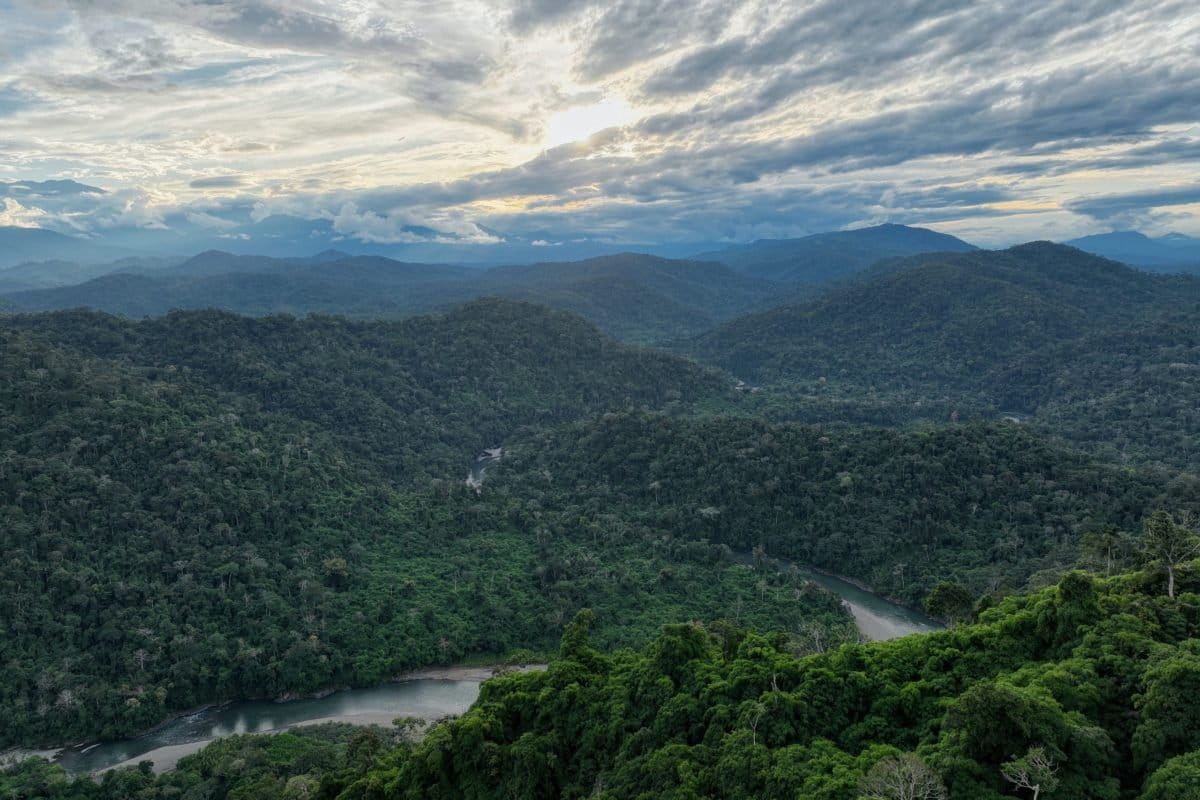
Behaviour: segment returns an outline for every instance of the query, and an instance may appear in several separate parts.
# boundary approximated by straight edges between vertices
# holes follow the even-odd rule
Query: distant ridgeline
[[[565,629],[558,656],[545,672],[515,674],[488,681],[473,709],[415,742],[400,731],[350,731],[344,726],[227,739],[181,761],[178,770],[160,777],[133,769],[72,783],[42,760],[0,774],[0,796],[95,799],[192,797],[376,799],[485,798],[718,798],[762,800],[892,798],[1002,800],[1016,796],[1050,798],[1194,800],[1200,795],[1200,730],[1194,719],[1200,685],[1200,572],[1191,565],[1175,598],[1165,597],[1159,569],[1100,579],[1075,571],[1053,586],[976,610],[978,621],[948,631],[794,657],[782,636],[747,633],[730,626],[670,625],[642,650],[604,654],[589,643],[590,612],[583,612]],[[901,794],[895,787],[919,787],[921,794]]]
[[[325,313],[359,317],[399,317],[445,308],[480,296],[499,296],[533,302],[582,315],[612,335],[631,340],[650,341],[696,334],[746,311],[762,307],[780,291],[776,284],[743,275],[719,263],[668,259],[629,253],[567,263],[547,263],[482,270],[438,264],[411,264],[378,257],[354,257],[336,252],[306,259],[286,259],[207,252],[176,265],[147,268],[133,264],[113,265],[109,273],[68,264],[36,264],[0,271],[0,292],[6,305],[22,310],[39,311],[86,307],[135,318],[164,314],[174,309],[218,308],[252,315]]]
[[[83,264],[63,259],[81,258],[86,243],[38,230],[49,237],[44,258],[0,270],[0,306],[36,312],[86,307],[135,318],[181,309],[217,308],[252,315],[325,313],[357,317],[400,317],[447,307],[483,296],[503,296],[580,314],[609,334],[629,341],[658,342],[695,335],[748,311],[760,310],[790,297],[813,294],[819,287],[845,280],[883,259],[929,252],[961,252],[975,248],[953,237],[920,228],[885,225],[871,228],[820,234],[799,239],[755,242],[680,260],[623,252],[579,261],[474,269],[444,264],[407,263],[377,256],[355,256],[335,250],[304,258],[279,258],[208,251],[187,259],[128,257],[106,264],[90,263],[107,251],[98,250]],[[28,246],[45,238],[23,230],[0,228],[0,240],[18,238]],[[75,250],[50,246],[67,243]]]

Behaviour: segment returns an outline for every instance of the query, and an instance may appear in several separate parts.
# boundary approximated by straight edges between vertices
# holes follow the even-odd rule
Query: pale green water
[[[71,774],[94,772],[146,757],[160,769],[171,768],[178,756],[200,749],[209,740],[242,733],[265,733],[308,722],[333,718],[358,718],[350,721],[389,723],[392,718],[410,716],[428,719],[465,712],[479,695],[479,681],[422,679],[372,688],[337,692],[323,698],[278,703],[267,701],[239,702],[205,710],[170,721],[152,731],[134,738],[64,751],[58,760]],[[804,577],[840,595],[850,609],[861,632],[868,640],[880,640],[941,629],[942,625],[924,615],[888,601],[835,577],[819,574],[798,565]],[[780,568],[789,569],[792,563],[779,559],[770,560]],[[737,559],[750,564],[750,554],[739,553]]]
[[[939,622],[917,611],[903,607],[836,577],[815,572],[799,564],[794,564],[804,577],[841,596],[854,617],[857,626],[865,638],[872,641],[891,639],[915,633],[926,633],[945,628]],[[790,570],[794,563],[784,559],[768,558],[779,569]],[[752,556],[748,553],[738,553],[736,558],[744,563],[752,563]]]
[[[372,717],[385,724],[393,718],[410,716],[428,719],[465,712],[478,696],[480,683],[475,681],[435,680],[415,680],[372,688],[337,692],[321,699],[305,699],[281,703],[265,701],[238,702],[173,719],[150,732],[134,738],[63,751],[58,761],[69,773],[76,774],[99,771],[142,756],[157,763],[155,751],[242,733],[263,733],[310,721],[342,717]]]

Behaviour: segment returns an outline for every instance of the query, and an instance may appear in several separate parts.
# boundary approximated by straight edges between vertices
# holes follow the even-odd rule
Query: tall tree
[[[1032,792],[1032,800],[1037,800],[1042,791],[1050,792],[1057,786],[1058,780],[1056,776],[1057,768],[1054,758],[1049,755],[1044,747],[1034,746],[1027,751],[1026,755],[1003,764],[1001,768],[1002,776],[1019,789],[1025,789]]]
[[[1151,560],[1163,562],[1168,574],[1168,597],[1175,598],[1176,571],[1180,563],[1193,557],[1200,553],[1200,537],[1196,536],[1189,528],[1177,523],[1168,512],[1160,510],[1153,513],[1145,522],[1143,536],[1143,550]]]
[[[864,777],[860,785],[860,800],[945,800],[948,792],[940,777],[916,754],[904,753],[883,759],[876,763]]]

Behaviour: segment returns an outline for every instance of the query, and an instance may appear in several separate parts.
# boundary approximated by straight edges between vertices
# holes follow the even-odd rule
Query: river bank
[[[502,665],[490,664],[458,665],[418,669],[396,675],[390,682],[376,687],[319,692],[307,697],[284,701],[268,699],[239,701],[207,706],[174,716],[131,739],[79,745],[56,751],[13,751],[16,759],[38,754],[56,761],[71,774],[96,774],[123,766],[133,766],[148,760],[156,773],[173,769],[179,759],[198,751],[217,738],[246,733],[265,734],[281,732],[301,726],[340,722],[357,725],[391,725],[396,718],[412,717],[429,723],[444,717],[462,714],[475,702],[482,682],[505,672],[545,669],[545,664]]]
[[[787,571],[795,567],[807,579],[838,595],[850,612],[862,637],[869,641],[880,641],[918,633],[928,633],[944,628],[941,624],[921,612],[891,601],[873,592],[861,582],[832,574],[782,558],[767,555],[765,561],[780,571]],[[748,565],[753,565],[755,561],[752,552],[734,552],[737,560]]]

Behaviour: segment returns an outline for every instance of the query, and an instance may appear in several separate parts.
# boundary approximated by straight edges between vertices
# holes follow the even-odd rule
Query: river
[[[64,750],[56,760],[71,774],[96,772],[119,766],[135,765],[142,760],[153,761],[156,772],[172,769],[179,758],[197,751],[214,739],[241,733],[266,733],[299,725],[341,721],[350,723],[388,725],[397,717],[432,719],[465,712],[479,695],[480,680],[419,679],[372,688],[336,692],[325,697],[284,702],[260,701],[237,702],[175,718],[147,733],[131,739],[97,744]]]
[[[283,702],[259,701],[237,702],[178,717],[139,737],[64,750],[57,760],[71,774],[96,772],[149,759],[157,772],[174,768],[178,759],[197,751],[214,739],[241,733],[266,733],[300,725],[334,721],[387,725],[398,716],[431,719],[465,712],[478,696],[480,682],[491,673],[487,669],[449,671],[456,679],[425,677],[373,688],[341,691],[319,698]],[[941,625],[924,615],[895,604],[839,578],[818,573],[797,565],[804,577],[840,595],[849,608],[862,635],[869,640],[880,640],[941,629]],[[767,559],[781,569],[791,569],[792,563],[781,559]],[[750,564],[753,559],[749,553],[738,553],[737,560]]]
[[[339,722],[388,725],[397,717],[415,717],[428,720],[465,712],[479,695],[479,683],[491,673],[487,669],[434,672],[414,679],[373,688],[339,691],[324,697],[283,702],[251,701],[232,703],[177,717],[142,735],[126,740],[100,743],[64,750],[56,760],[71,774],[93,773],[151,760],[157,772],[173,769],[180,758],[198,751],[214,739],[236,734],[275,732],[298,725]],[[803,576],[841,596],[864,638],[872,641],[937,630],[943,626],[921,614],[888,601],[849,582],[796,565]],[[472,466],[468,482],[477,489],[482,485],[485,469],[500,459],[502,450],[486,450]],[[793,562],[772,558],[767,560],[782,570],[791,570]],[[750,553],[739,553],[735,556],[741,563],[754,563]]]
[[[799,564],[782,559],[768,557],[767,561],[782,570],[790,570],[794,565],[803,577],[816,583],[840,596],[851,613],[861,634],[869,641],[880,641],[917,633],[926,633],[943,629],[944,625],[919,612],[891,602],[846,580],[814,571]],[[753,563],[752,554],[742,552],[735,555],[742,563]]]

